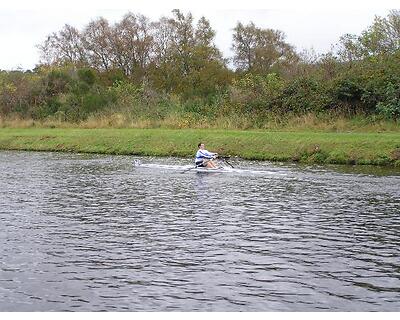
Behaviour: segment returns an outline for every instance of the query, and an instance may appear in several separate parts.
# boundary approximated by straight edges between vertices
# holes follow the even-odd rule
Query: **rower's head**
[[[204,149],[205,147],[204,143],[199,143],[198,146],[199,149]]]

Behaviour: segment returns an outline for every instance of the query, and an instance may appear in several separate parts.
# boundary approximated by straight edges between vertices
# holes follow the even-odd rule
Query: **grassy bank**
[[[296,161],[306,163],[365,164],[400,166],[400,133],[396,132],[388,133],[338,133],[292,132],[238,131],[191,129],[174,130],[170,129],[81,129],[39,128],[1,128],[0,133],[0,149],[9,150],[24,150],[47,151],[79,152],[113,154],[164,156],[193,156],[199,141],[203,141],[208,149],[226,155],[237,156],[245,159],[283,161]]]

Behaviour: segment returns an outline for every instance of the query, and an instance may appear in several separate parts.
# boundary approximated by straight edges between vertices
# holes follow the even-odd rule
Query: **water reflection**
[[[0,249],[2,254],[0,273],[0,311],[78,310],[82,311],[121,310],[284,311],[311,311],[320,310],[343,311],[400,311],[400,270],[399,247],[400,208],[399,175],[378,176],[364,172],[360,174],[343,173],[319,167],[310,168],[243,162],[238,164],[244,169],[258,169],[228,174],[201,174],[154,168],[132,168],[132,158],[105,156],[44,153],[0,152]],[[170,163],[169,159],[146,159],[142,162]],[[187,164],[187,160],[177,159],[178,164]]]

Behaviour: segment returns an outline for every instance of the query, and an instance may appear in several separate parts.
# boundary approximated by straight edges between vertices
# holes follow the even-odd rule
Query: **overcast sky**
[[[210,20],[212,26],[216,31],[216,44],[223,52],[226,58],[232,55],[230,49],[232,37],[232,30],[238,21],[245,23],[252,21],[259,27],[278,29],[286,34],[288,42],[293,45],[299,50],[312,48],[319,53],[327,52],[338,41],[340,36],[346,33],[353,33],[358,34],[372,23],[375,15],[386,16],[390,9],[396,8],[396,1],[387,0],[355,2],[340,0],[328,2],[306,0],[298,1],[289,0],[271,1],[255,1],[251,0],[233,1],[219,1],[215,0],[189,1],[172,0],[162,2],[151,0],[108,0],[86,1],[80,0],[56,1],[38,0],[34,1],[22,0],[13,0],[0,4],[0,69],[8,70],[17,68],[32,69],[40,59],[38,50],[35,46],[43,42],[48,34],[58,31],[67,23],[80,29],[91,20],[101,16],[113,23],[120,20],[123,15],[130,11],[143,14],[152,20],[156,20],[163,15],[170,15],[172,8],[179,8],[184,12],[191,11],[196,20],[203,15]]]

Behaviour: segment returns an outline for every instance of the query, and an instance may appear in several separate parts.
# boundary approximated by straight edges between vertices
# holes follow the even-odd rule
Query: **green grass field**
[[[305,163],[336,164],[360,164],[400,166],[400,132],[369,133],[291,132],[244,131],[204,129],[73,129],[47,128],[1,128],[0,133],[0,149],[9,150],[25,150],[75,152],[135,155],[164,156],[179,156],[186,157],[193,156],[197,149],[197,144],[201,141],[205,143],[207,149],[225,155],[237,156],[246,159],[280,161],[293,161]]]

